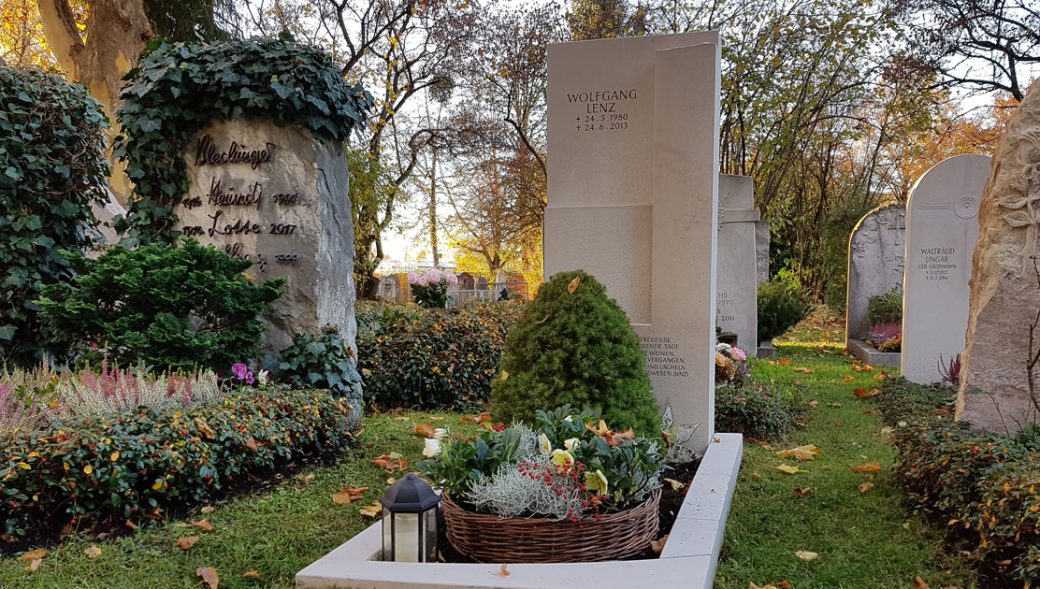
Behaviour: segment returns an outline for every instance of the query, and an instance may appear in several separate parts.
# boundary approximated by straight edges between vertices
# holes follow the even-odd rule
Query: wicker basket
[[[535,563],[584,562],[623,559],[637,554],[646,549],[658,533],[660,490],[656,490],[644,503],[626,511],[604,515],[598,519],[587,517],[576,523],[568,520],[558,521],[542,518],[500,518],[494,515],[479,513],[464,509],[445,495],[442,502],[447,538],[458,552],[479,562],[502,563]]]

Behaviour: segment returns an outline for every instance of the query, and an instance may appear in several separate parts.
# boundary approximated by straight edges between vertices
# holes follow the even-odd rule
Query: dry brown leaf
[[[204,519],[197,521],[192,521],[191,524],[194,527],[203,531],[210,532],[214,531],[214,527],[208,520]]]
[[[201,417],[195,417],[194,422],[196,426],[199,431],[206,439],[211,440],[215,440],[215,433]]]
[[[930,589],[928,584],[919,576],[916,576],[914,581],[916,589]]]
[[[84,555],[88,558],[93,559],[101,556],[102,552],[101,548],[95,545],[89,547],[84,550]]]
[[[413,432],[426,438],[433,438],[435,434],[434,429],[432,425],[423,423],[424,424],[414,424]]]
[[[814,399],[807,404],[812,408],[817,408],[819,405],[819,401]]]
[[[242,574],[242,578],[254,580],[257,580],[261,578],[261,574],[258,571],[252,570],[246,572]]]
[[[652,540],[650,543],[651,547],[655,554],[660,554],[663,550],[664,547],[667,542],[669,536],[670,535],[666,534],[659,539]]]
[[[210,589],[218,589],[219,585],[219,580],[216,569],[212,567],[198,567],[196,570],[196,576],[203,581],[204,584]]]
[[[401,470],[402,471],[407,468],[407,460],[397,453],[393,453],[379,456],[369,461],[374,465],[384,469],[390,472]]]
[[[686,484],[680,481],[670,478],[663,478],[662,481],[669,484],[673,490],[680,490],[684,488]]]
[[[506,564],[502,564],[500,567],[500,575],[506,577],[510,576],[511,574]]]
[[[793,475],[802,472],[799,468],[790,466],[785,464],[782,464],[776,468],[779,471],[789,475]]]
[[[836,402],[829,404],[830,407],[835,408],[841,408],[842,406],[843,405],[839,402]]]
[[[810,368],[806,367],[795,367],[791,369],[794,372],[804,374],[813,374],[814,370]]]
[[[750,583],[749,584],[749,589],[779,589],[778,587],[772,584],[768,584],[764,586],[759,586],[752,582]]]
[[[791,359],[787,358],[781,358],[777,363],[782,366],[790,366],[792,363]]]
[[[855,378],[851,375],[846,375],[843,377],[843,381],[847,383],[853,381],[854,379]]]
[[[42,562],[42,559],[33,559],[25,569],[27,573],[33,573],[37,571]]]
[[[782,580],[777,583],[777,589],[793,589],[791,583],[786,580]]]
[[[881,466],[879,462],[867,462],[867,463],[860,465],[850,467],[853,471],[863,473],[870,473],[877,472],[881,470]]]
[[[539,325],[544,323],[548,320],[550,315],[548,314],[546,314],[544,318],[541,320],[534,323],[537,325]]]
[[[136,530],[138,527],[138,525],[128,518],[124,523],[124,525],[128,528],[132,530]]]
[[[580,284],[581,280],[580,276],[573,279],[569,284],[567,288],[569,293],[572,294],[574,293]]]
[[[854,363],[851,369],[855,372],[859,372],[868,373],[873,372],[873,367],[868,364]]]
[[[821,450],[813,444],[809,444],[786,450],[779,451],[775,454],[781,458],[793,458],[802,461],[810,461],[821,455]]]
[[[872,483],[868,482],[864,482],[859,485],[858,488],[860,494],[863,494],[871,490],[876,486]]]
[[[799,550],[794,553],[799,558],[806,561],[818,560],[820,556],[817,552]]]
[[[203,506],[200,510],[202,514],[207,514],[212,513],[216,509],[212,506]]]
[[[372,518],[380,516],[383,510],[382,504],[378,500],[373,503],[362,507],[359,510],[359,512],[362,516]]]
[[[345,505],[360,499],[370,487],[345,487],[340,491],[332,495],[332,500],[334,504],[341,505]]]
[[[250,449],[252,452],[257,453],[259,452],[259,446],[255,439],[251,438],[246,442],[246,447]]]
[[[870,390],[863,388],[854,389],[853,394],[856,398],[868,398],[876,396],[880,394],[880,389],[875,388]]]
[[[884,380],[888,375],[888,373],[884,371],[881,371],[873,378],[877,381],[884,381]]]
[[[183,551],[189,550],[201,539],[197,536],[189,536],[187,537],[180,537],[176,542],[175,546]]]
[[[802,497],[806,496],[811,490],[811,487],[799,488],[797,487],[792,490],[797,496]]]
[[[23,561],[29,561],[41,559],[48,555],[48,551],[44,549],[36,549],[25,553],[18,558],[18,560]]]
[[[760,473],[756,472],[752,472],[751,476],[756,479],[758,480],[762,480],[764,477]]]

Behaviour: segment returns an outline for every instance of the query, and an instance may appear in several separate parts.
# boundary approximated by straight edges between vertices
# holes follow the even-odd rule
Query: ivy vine
[[[123,131],[116,141],[116,154],[127,163],[127,174],[136,187],[126,218],[117,221],[116,227],[132,244],[158,240],[170,241],[178,237],[174,207],[188,190],[187,166],[184,156],[188,142],[211,121],[249,118],[266,119],[281,125],[305,127],[322,139],[345,141],[352,130],[361,126],[374,100],[359,84],[349,84],[329,56],[317,48],[299,45],[287,40],[270,38],[209,44],[159,43],[150,47],[137,66],[127,74],[117,117]]]

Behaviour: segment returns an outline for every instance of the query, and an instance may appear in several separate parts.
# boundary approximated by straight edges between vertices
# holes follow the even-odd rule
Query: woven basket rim
[[[448,503],[456,510],[463,512],[471,519],[484,518],[498,522],[507,521],[511,523],[531,522],[539,524],[550,523],[571,523],[571,520],[539,516],[523,517],[504,517],[489,513],[474,511],[453,500],[449,494],[442,493],[442,504]],[[629,518],[638,510],[644,509],[651,504],[657,505],[662,494],[661,488],[657,488],[649,494],[641,503],[624,510],[598,515],[583,515],[576,523],[600,523]]]

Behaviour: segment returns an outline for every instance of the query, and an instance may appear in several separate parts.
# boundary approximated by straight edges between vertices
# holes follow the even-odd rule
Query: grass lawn
[[[878,368],[870,372],[852,371],[853,359],[842,355],[839,347],[823,345],[838,335],[812,342],[807,335],[835,330],[820,325],[801,328],[788,335],[787,343],[777,346],[782,363],[758,363],[759,375],[798,386],[807,401],[816,400],[818,405],[810,410],[807,428],[794,433],[787,441],[768,445],[747,442],[715,585],[716,589],[747,589],[750,582],[762,586],[786,581],[795,589],[887,588],[913,588],[918,575],[929,587],[975,587],[974,575],[962,562],[946,556],[938,534],[920,519],[908,515],[901,505],[902,493],[890,471],[894,456],[872,401],[857,399],[852,392],[859,387],[869,391],[878,385]],[[775,451],[813,443],[823,451],[815,460],[802,462],[777,457]],[[856,472],[850,467],[879,462],[882,470],[872,474]],[[783,463],[805,471],[790,475],[777,470]],[[795,551],[817,552],[816,560],[801,560]],[[859,486],[867,482],[874,486],[861,494]],[[796,488],[808,491],[801,497]]]
[[[392,452],[403,454],[410,466],[421,460],[422,438],[413,433],[413,425],[420,422],[461,431],[474,427],[459,425],[459,414],[406,413],[399,416],[378,416],[367,418],[359,446],[335,466],[306,468],[261,495],[238,497],[205,514],[197,511],[192,518],[144,527],[131,536],[100,542],[71,539],[52,549],[34,573],[25,572],[27,564],[10,557],[0,558],[0,587],[5,589],[44,588],[150,589],[203,587],[194,574],[197,567],[215,567],[222,587],[291,588],[295,573],[376,521],[359,515],[359,508],[376,500],[386,490],[388,477],[401,476],[370,464],[369,459]],[[370,488],[361,500],[348,505],[335,505],[330,496],[347,486]],[[199,536],[198,543],[185,552],[175,546],[179,537]],[[190,521],[206,519],[215,527],[210,533],[192,527]],[[93,546],[101,548],[101,555],[90,559],[84,551]],[[259,579],[242,578],[247,571],[259,572]]]

